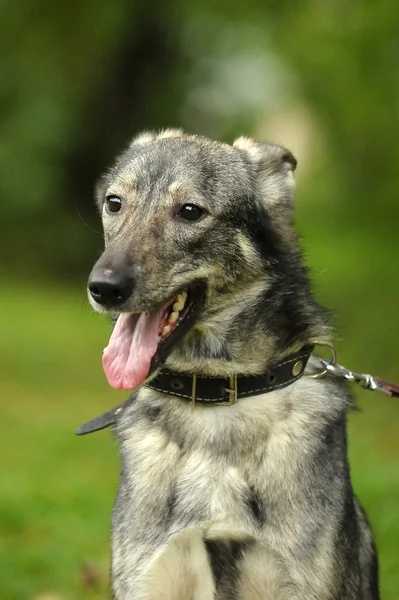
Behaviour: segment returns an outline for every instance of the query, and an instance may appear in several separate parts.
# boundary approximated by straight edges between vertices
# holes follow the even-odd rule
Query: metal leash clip
[[[327,361],[321,358],[320,360],[326,370],[330,373],[338,377],[344,378],[347,382],[354,382],[360,384],[363,388],[373,390],[378,390],[379,388],[378,384],[370,374],[357,373],[346,368],[341,365],[336,363],[332,364]],[[385,393],[390,393],[382,390]]]
[[[339,378],[342,378],[349,382],[353,382],[359,384],[365,389],[373,391],[378,391],[392,397],[399,397],[399,386],[369,374],[363,373],[358,373],[350,370],[341,365],[336,362],[337,354],[333,345],[326,342],[315,341],[314,344],[328,347],[331,350],[332,356],[330,360],[326,360],[317,356],[323,367],[322,371],[310,377],[317,379],[323,378],[328,373],[329,373]]]

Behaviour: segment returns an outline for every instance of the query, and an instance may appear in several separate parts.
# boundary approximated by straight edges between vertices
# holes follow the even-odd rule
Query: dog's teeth
[[[169,323],[174,323],[178,320],[179,314],[178,312],[173,312],[169,315],[168,320]]]
[[[162,338],[161,339],[161,335],[158,335],[157,340],[158,344],[160,342]]]
[[[170,331],[171,329],[169,325],[165,325],[162,331],[162,335],[167,335]]]
[[[173,304],[173,309],[176,313],[184,308],[184,303],[182,298],[180,295],[177,297],[177,301]]]
[[[177,295],[176,301],[173,305],[173,310],[176,311],[181,311],[184,307],[187,297],[187,292],[185,291]]]

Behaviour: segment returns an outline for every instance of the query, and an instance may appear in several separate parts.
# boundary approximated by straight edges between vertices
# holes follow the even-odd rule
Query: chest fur
[[[215,543],[218,554],[226,543],[235,565],[239,559],[243,571],[254,568],[260,555],[263,564],[268,566],[268,572],[263,571],[258,582],[264,592],[270,588],[277,599],[277,589],[286,587],[306,589],[306,572],[313,572],[320,560],[325,561],[330,552],[330,536],[335,528],[327,520],[322,492],[316,498],[313,482],[307,472],[316,480],[314,465],[317,456],[320,470],[324,471],[322,486],[331,487],[326,469],[320,462],[320,450],[325,443],[312,424],[312,415],[291,411],[289,396],[282,403],[282,396],[268,399],[268,410],[260,410],[262,399],[246,403],[245,414],[238,409],[192,407],[175,400],[165,407],[165,398],[144,394],[118,426],[122,460],[122,476],[113,518],[113,579],[134,587],[138,581],[148,580],[149,573],[172,572],[175,564],[192,564],[192,557],[199,552],[204,565],[210,566],[209,555]],[[321,589],[327,585],[328,574],[319,569]],[[297,554],[305,558],[301,565],[291,559]]]

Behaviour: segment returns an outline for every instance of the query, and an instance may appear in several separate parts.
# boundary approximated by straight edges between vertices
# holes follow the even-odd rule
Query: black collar
[[[193,404],[228,406],[243,398],[267,393],[290,385],[302,376],[314,346],[308,345],[295,354],[288,356],[261,375],[221,377],[206,377],[173,373],[166,371],[162,371],[145,386],[166,394],[178,397]],[[75,433],[80,436],[103,429],[115,423],[117,416],[133,403],[137,393],[134,393],[128,400],[110,410],[78,428]]]

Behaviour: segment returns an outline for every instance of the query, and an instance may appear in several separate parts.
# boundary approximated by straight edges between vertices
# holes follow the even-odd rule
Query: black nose
[[[119,306],[129,298],[133,290],[134,282],[132,278],[121,272],[117,272],[109,269],[94,269],[89,277],[88,288],[92,297],[97,303],[107,307]]]

